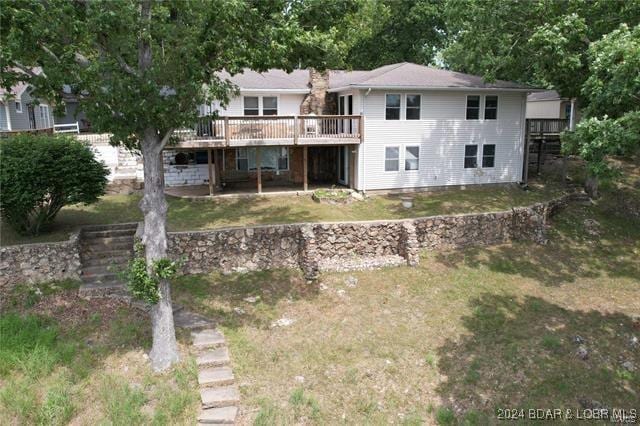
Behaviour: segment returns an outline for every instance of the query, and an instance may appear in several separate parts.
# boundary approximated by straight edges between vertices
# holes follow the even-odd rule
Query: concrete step
[[[92,239],[98,238],[102,238],[123,237],[127,236],[134,237],[136,230],[134,227],[133,229],[119,229],[109,230],[87,231],[83,232],[82,236],[85,241]]]
[[[227,366],[221,367],[216,367],[201,369],[198,374],[198,382],[200,386],[205,387],[210,387],[230,385],[234,383],[234,376],[231,368]]]
[[[81,250],[81,257],[83,262],[98,259],[104,259],[104,261],[109,261],[116,258],[123,257],[131,258],[133,254],[133,249],[132,247],[128,249],[102,250],[95,251],[91,250]]]
[[[224,336],[218,331],[214,329],[207,329],[192,333],[193,345],[197,348],[216,348],[224,345],[225,341]]]
[[[239,403],[240,395],[238,389],[234,384],[229,386],[225,386],[213,388],[205,388],[200,390],[202,404],[203,408],[216,408],[233,406]]]
[[[82,271],[81,275],[87,277],[97,276],[101,276],[107,274],[117,274],[126,267],[126,263],[124,263],[119,265],[111,264],[91,266],[83,265]]]
[[[101,252],[101,256],[90,257],[82,260],[83,268],[86,267],[86,268],[98,266],[112,266],[125,267],[130,259],[131,259],[131,255],[110,256],[104,257]],[[115,254],[121,254],[123,251],[116,251]]]
[[[82,245],[81,250],[83,252],[96,252],[118,250],[133,250],[134,243],[133,238],[129,237],[117,237],[115,238],[108,238],[91,240],[88,242]]]
[[[137,229],[138,223],[136,222],[130,222],[128,223],[124,223],[104,225],[92,225],[82,226],[82,230],[86,232],[97,231],[113,230],[128,229],[133,229],[133,230]]]
[[[130,296],[125,285],[120,282],[115,282],[111,283],[87,283],[80,286],[79,291],[79,297],[87,299],[108,297],[121,298],[130,298]]]
[[[115,281],[119,281],[118,273],[114,272],[108,272],[89,274],[85,274],[84,271],[81,275],[81,280],[85,283],[105,283],[103,284],[111,283]]]
[[[228,351],[226,347],[222,347],[203,353],[197,357],[196,362],[199,367],[207,366],[212,367],[224,366],[229,364],[230,360]]]
[[[203,409],[200,413],[198,417],[198,422],[201,424],[234,424],[237,415],[238,409],[236,406],[226,406],[226,407]]]

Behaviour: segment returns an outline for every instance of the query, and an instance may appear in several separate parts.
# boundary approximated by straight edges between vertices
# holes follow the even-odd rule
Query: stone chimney
[[[321,72],[311,68],[309,71],[309,83],[310,93],[305,96],[300,108],[301,115],[307,115],[312,113],[318,115],[330,115],[337,114],[337,98],[335,93],[328,93],[329,83],[329,70]]]

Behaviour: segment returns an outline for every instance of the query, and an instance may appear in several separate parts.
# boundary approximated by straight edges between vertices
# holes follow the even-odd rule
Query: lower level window
[[[465,145],[464,168],[477,168],[477,159],[478,145]]]
[[[419,170],[419,146],[410,146],[405,148],[405,170],[409,171],[410,170]]]
[[[287,147],[262,147],[260,153],[260,164],[262,170],[272,170],[283,171],[289,169],[289,152]],[[257,170],[257,148],[238,148],[236,151],[236,162],[237,170],[242,171],[252,171]]]
[[[495,144],[490,144],[486,145],[483,145],[482,167],[485,168],[490,168],[494,167],[495,163]]]
[[[396,147],[385,147],[385,171],[399,171],[399,147],[395,146]]]

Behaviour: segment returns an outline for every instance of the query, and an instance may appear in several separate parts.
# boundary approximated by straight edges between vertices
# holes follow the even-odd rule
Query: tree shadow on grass
[[[597,207],[574,205],[555,217],[549,232],[549,243],[545,245],[536,245],[529,242],[523,242],[489,248],[473,247],[453,252],[437,253],[434,257],[436,261],[453,268],[463,265],[473,268],[485,266],[492,271],[533,279],[548,286],[556,286],[575,282],[585,278],[596,278],[605,274],[612,277],[636,278],[640,276],[640,262],[634,253],[640,240],[640,223],[634,222],[611,211],[611,207],[605,204]]]
[[[181,276],[174,280],[173,285],[174,301],[210,318],[218,323],[231,328],[238,328],[248,325],[263,328],[269,327],[278,314],[276,306],[281,302],[293,301],[302,299],[311,300],[318,296],[318,285],[306,283],[300,271],[285,269],[269,270],[230,274],[226,275],[218,273]]]
[[[446,379],[436,390],[443,401],[460,419],[470,420],[483,418],[491,423],[497,422],[496,412],[497,408],[551,408],[574,409],[599,407],[635,409],[640,401],[640,346],[632,341],[633,336],[640,337],[640,321],[621,313],[603,313],[596,311],[572,311],[537,297],[518,298],[487,293],[470,302],[472,313],[462,319],[468,333],[457,340],[451,339],[438,350],[438,369]],[[587,350],[588,357],[584,360],[576,354],[581,345]],[[632,371],[624,366],[625,361],[636,368]]]

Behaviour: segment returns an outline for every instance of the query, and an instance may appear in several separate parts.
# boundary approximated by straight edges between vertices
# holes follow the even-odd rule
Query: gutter
[[[240,93],[259,93],[294,94],[309,94],[311,89],[275,89],[253,88],[240,88]]]
[[[526,88],[489,88],[471,87],[449,86],[374,86],[359,84],[353,84],[351,85],[329,89],[328,92],[331,93],[354,89],[393,90],[435,90],[458,91],[496,91],[519,92],[542,92],[548,89]]]

